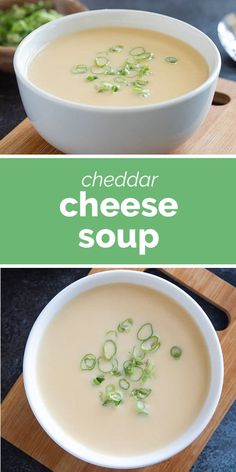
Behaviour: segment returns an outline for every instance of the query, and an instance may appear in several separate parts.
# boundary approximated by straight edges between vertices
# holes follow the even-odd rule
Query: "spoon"
[[[235,61],[236,61],[236,13],[230,13],[223,17],[223,19],[219,22],[218,27],[218,36],[221,43],[223,47],[231,58]]]

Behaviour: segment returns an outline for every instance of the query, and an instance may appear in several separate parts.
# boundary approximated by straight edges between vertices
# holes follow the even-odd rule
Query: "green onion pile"
[[[16,46],[32,31],[40,26],[58,18],[62,16],[57,11],[52,8],[52,1],[39,1],[36,3],[25,3],[21,6],[14,4],[11,8],[3,10],[0,9],[0,45],[7,46]]]
[[[82,64],[77,64],[73,66],[71,70],[72,74],[86,74],[85,80],[88,82],[95,82],[95,88],[98,93],[102,93],[107,92],[112,93],[116,93],[120,91],[125,87],[129,87],[134,93],[141,97],[147,97],[150,95],[149,82],[149,76],[152,72],[148,62],[155,58],[154,54],[141,47],[135,47],[128,51],[127,58],[119,67],[115,67],[112,63],[112,55],[121,53],[126,48],[122,45],[116,45],[109,48],[108,50],[97,53],[94,60],[94,64],[90,65]],[[164,59],[170,64],[176,64],[179,60],[176,58],[171,56]]]
[[[160,338],[155,334],[151,323],[145,323],[137,331],[137,344],[132,348],[128,357],[122,364],[120,360],[116,341],[118,336],[130,332],[134,323],[130,317],[119,323],[116,329],[111,330],[106,333],[106,339],[102,346],[100,355],[96,356],[92,353],[88,353],[83,356],[80,362],[81,371],[90,371],[96,368],[98,372],[92,380],[92,385],[99,386],[106,380],[110,381],[110,378],[118,377],[116,383],[108,383],[100,393],[99,397],[103,406],[119,406],[128,397],[132,398],[135,402],[135,409],[138,414],[147,415],[149,411],[146,400],[152,392],[151,388],[144,386],[153,376],[155,366],[151,360],[151,356],[160,348],[161,344]],[[172,346],[170,350],[170,354],[173,359],[179,359],[182,354],[182,349],[177,346]]]

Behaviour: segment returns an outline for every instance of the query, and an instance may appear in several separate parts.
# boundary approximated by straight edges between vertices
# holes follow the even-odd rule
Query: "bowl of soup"
[[[98,154],[126,154],[167,153],[172,151],[189,138],[201,124],[209,111],[215,90],[221,62],[219,53],[213,42],[203,33],[192,26],[176,19],[150,12],[129,10],[98,10],[68,16],[39,28],[22,41],[15,54],[14,65],[21,96],[27,114],[36,130],[53,146],[65,153]]]
[[[28,339],[24,355],[23,372],[25,391],[32,410],[42,427],[53,440],[69,453],[87,462],[110,468],[133,468],[146,466],[163,461],[178,453],[194,441],[202,432],[213,416],[220,397],[223,381],[223,359],[219,341],[211,322],[198,304],[182,290],[168,281],[150,274],[127,270],[114,270],[88,276],[73,283],[60,292],[44,309],[36,320]]]

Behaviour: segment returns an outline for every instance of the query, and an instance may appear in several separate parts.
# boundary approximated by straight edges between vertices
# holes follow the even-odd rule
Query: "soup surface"
[[[201,85],[209,76],[208,66],[204,58],[193,48],[187,44],[171,36],[153,31],[133,28],[115,28],[108,28],[85,30],[62,37],[50,43],[32,60],[28,70],[28,77],[34,84],[48,92],[62,98],[77,102],[100,106],[134,106],[154,103],[174,98],[183,95]]]
[[[38,354],[37,365],[37,373],[40,390],[45,403],[51,414],[68,435],[86,446],[98,451],[123,456],[147,453],[163,446],[175,439],[190,426],[197,416],[206,398],[208,392],[210,376],[210,366],[207,348],[204,340],[198,328],[184,309],[173,300],[154,290],[134,285],[124,284],[110,284],[85,292],[66,304],[50,324],[42,339]],[[137,332],[144,323],[151,323],[154,333],[160,340],[160,346],[152,352],[145,354],[144,363],[148,358],[153,368],[153,374],[145,382],[130,380],[134,377],[125,376],[122,366],[124,361],[128,359],[134,346],[141,342],[137,340]],[[114,333],[104,334],[114,329],[129,316],[134,321],[127,332],[120,332],[113,338],[117,348],[116,356],[121,377],[105,373],[105,381],[95,386],[92,380],[101,374],[96,366],[91,370],[82,370],[80,362],[86,353],[93,353],[96,357],[101,355],[103,343],[108,338],[112,337]],[[135,397],[130,395],[133,390],[141,388],[152,389],[150,394],[144,401],[147,414],[140,414]],[[111,383],[124,398],[118,406],[112,404],[104,404],[104,392]],[[178,358],[172,357],[169,350],[174,346],[181,348],[183,354]],[[129,390],[122,390],[119,385],[120,378],[125,378],[130,385]]]

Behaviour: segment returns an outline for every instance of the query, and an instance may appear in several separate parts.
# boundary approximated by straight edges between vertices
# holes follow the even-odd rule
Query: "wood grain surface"
[[[157,465],[146,468],[147,472],[188,472],[231,405],[236,396],[236,373],[235,350],[236,328],[236,289],[210,272],[205,269],[174,268],[161,270],[175,280],[181,283],[226,312],[229,318],[229,325],[225,330],[218,333],[224,355],[225,375],[223,391],[218,407],[210,423],[197,440],[179,454],[169,460]],[[24,391],[22,375],[17,381],[4,400],[2,406],[2,436],[8,441],[53,471],[58,472],[98,472],[105,469],[88,464],[73,457],[65,452],[50,439],[40,426],[30,410]],[[101,271],[110,269],[93,269],[89,274]]]
[[[236,154],[236,135],[235,131],[236,115],[236,82],[219,79],[217,90],[216,102],[225,102],[218,93],[223,93],[230,97],[230,101],[223,106],[212,105],[206,121],[202,125],[187,142],[173,152],[177,154]],[[59,154],[61,153],[47,143],[37,132],[30,123],[28,119],[26,119],[6,136],[0,143],[0,154]]]

